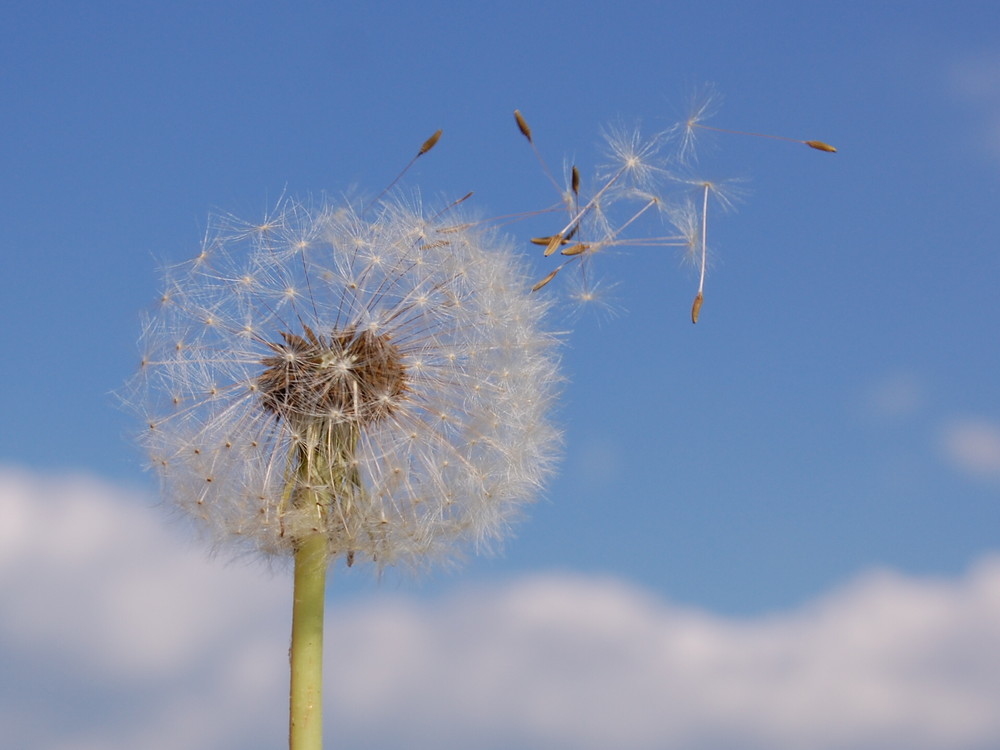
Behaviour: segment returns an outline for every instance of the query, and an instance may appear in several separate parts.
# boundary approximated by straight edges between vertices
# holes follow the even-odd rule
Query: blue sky
[[[85,498],[121,522],[108,547],[141,554],[135,528],[147,529],[163,561],[177,550],[192,577],[237,576],[239,592],[283,603],[285,574],[203,560],[155,504],[156,484],[128,436],[137,427],[111,394],[136,368],[139,315],[157,293],[159,266],[195,255],[210,212],[258,218],[281,197],[380,191],[433,130],[444,129],[442,141],[404,180],[433,202],[475,192],[473,209],[488,216],[537,209],[555,198],[510,113],[524,111],[550,165],[569,159],[586,170],[601,159],[600,130],[619,120],[656,131],[683,117],[690,92],[710,81],[723,98],[712,125],[832,142],[840,151],[832,156],[780,141],[705,134],[694,174],[703,179],[740,179],[747,194],[736,211],[713,218],[710,231],[715,257],[698,326],[687,317],[698,277],[671,248],[629,248],[596,267],[614,289],[618,315],[582,314],[565,343],[567,383],[559,415],[568,446],[559,476],[500,556],[416,582],[390,574],[381,584],[350,572],[334,575],[328,601],[348,629],[395,607],[430,629],[442,611],[475,611],[485,590],[506,603],[548,584],[598,612],[611,581],[627,593],[629,623],[654,610],[675,625],[683,613],[753,649],[740,627],[867,606],[882,585],[904,610],[925,593],[961,624],[961,613],[995,612],[1000,519],[1000,403],[996,382],[1000,312],[1000,8],[994,3],[652,3],[369,4],[221,2],[172,4],[19,2],[0,10],[0,194],[4,208],[0,396],[0,458],[9,524],[4,595],[44,620],[70,621],[90,604],[75,595],[51,612],[38,591],[106,590],[105,565],[133,565],[77,538],[74,573],[54,565],[24,579],[10,565],[30,566],[31,539],[66,538],[65,518],[23,504],[57,486],[63,500]],[[129,663],[42,734],[25,721],[23,736],[34,747],[126,746],[140,733],[113,707],[146,662]],[[30,678],[23,696],[4,688],[5,714],[43,715],[42,684],[52,653],[32,650],[14,628],[0,638],[0,656]],[[626,747],[714,747],[719,738],[695,722],[678,735],[587,734]],[[1000,744],[1000,726],[968,720],[961,735],[923,732],[916,747],[973,748]],[[514,706],[502,721],[525,747],[583,746],[578,738],[525,721]],[[820,719],[791,736],[747,724],[742,737],[775,747],[821,747],[828,734]],[[276,643],[280,670],[285,610],[246,605],[257,622],[237,641]],[[176,696],[195,674],[151,665],[152,696]],[[251,747],[205,711],[206,747]],[[194,584],[146,560],[167,603]],[[218,649],[205,634],[177,644],[177,664],[197,664],[185,644]],[[70,654],[115,652],[58,631]],[[876,747],[860,718],[845,747]],[[1000,684],[985,677],[968,695],[1000,697]],[[468,741],[433,724],[436,747]],[[87,685],[95,668],[80,656],[74,676]],[[362,737],[366,720],[344,718],[346,735]],[[200,613],[169,632],[228,616]],[[209,589],[191,607],[220,605]],[[86,723],[96,710],[104,735]],[[185,609],[160,603],[165,618]]]

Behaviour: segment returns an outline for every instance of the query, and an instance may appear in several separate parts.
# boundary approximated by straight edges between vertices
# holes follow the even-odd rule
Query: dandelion
[[[539,325],[547,304],[529,291],[530,285],[509,245],[473,222],[463,224],[448,220],[454,208],[432,218],[399,202],[383,203],[363,214],[348,205],[307,207],[287,201],[261,225],[215,222],[198,257],[169,271],[159,307],[145,322],[143,359],[134,397],[147,425],[143,439],[169,499],[203,524],[218,545],[295,559],[296,610],[293,614],[292,748],[297,735],[319,736],[314,710],[320,685],[315,652],[322,639],[323,577],[330,562],[424,566],[434,559],[452,559],[467,545],[481,550],[500,540],[524,504],[534,498],[552,469],[560,440],[548,417],[559,381],[554,338]]]
[[[399,204],[385,207],[369,221],[348,206],[308,208],[290,203],[263,225],[214,227],[197,259],[171,270],[159,309],[145,325],[142,404],[148,425],[144,438],[169,498],[211,528],[218,542],[254,548],[272,556],[292,553],[303,537],[323,533],[333,557],[370,560],[380,567],[403,561],[416,564],[452,549],[453,540],[468,538],[481,545],[498,538],[522,500],[532,498],[549,469],[557,439],[545,416],[557,381],[552,337],[538,329],[546,304],[526,294],[528,285],[509,249],[473,225],[456,232],[454,222],[427,218]]]

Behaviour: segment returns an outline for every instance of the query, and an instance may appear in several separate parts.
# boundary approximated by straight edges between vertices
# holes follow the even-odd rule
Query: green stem
[[[291,680],[290,697],[290,721],[289,744],[290,750],[322,750],[322,659],[326,572],[328,564],[327,538],[322,534],[316,534],[303,540],[295,552],[292,629],[290,653]]]

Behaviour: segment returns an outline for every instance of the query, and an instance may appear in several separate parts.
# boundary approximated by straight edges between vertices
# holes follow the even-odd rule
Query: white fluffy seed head
[[[382,566],[451,557],[469,541],[479,547],[500,539],[523,503],[533,500],[553,467],[560,440],[548,417],[559,381],[555,340],[541,325],[547,303],[529,292],[529,284],[509,246],[475,225],[428,217],[399,203],[383,205],[368,218],[349,205],[308,207],[288,202],[262,225],[214,225],[196,259],[170,270],[158,308],[145,321],[141,370],[134,383],[133,402],[147,425],[143,438],[168,499],[204,523],[218,543],[275,555],[290,555],[301,538],[324,533],[332,555]]]

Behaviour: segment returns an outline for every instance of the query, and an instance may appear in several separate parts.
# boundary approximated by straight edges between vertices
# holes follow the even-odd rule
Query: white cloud
[[[970,750],[1000,743],[1000,558],[986,559],[958,580],[917,579],[875,571],[794,611],[739,620],[679,607],[616,579],[539,575],[496,588],[464,590],[428,602],[385,591],[365,600],[330,608],[327,633],[328,733],[342,747],[434,749],[546,748],[844,750],[849,749]],[[6,470],[0,473],[0,718],[6,746],[56,750],[201,747],[253,749],[281,747],[285,733],[288,579],[255,569],[210,562],[136,495],[87,478],[52,480]]]
[[[1000,684],[1000,560],[985,563],[960,582],[917,581],[877,572],[796,612],[742,622],[677,608],[617,581],[552,577],[524,580],[508,588],[427,605],[372,607],[334,630],[335,640],[353,644],[335,692],[335,710],[378,733],[388,709],[402,733],[423,738],[426,747],[727,748],[962,748],[1000,739],[1000,722],[995,713]],[[377,626],[388,620],[397,624],[388,631]]]
[[[283,732],[259,719],[258,703],[265,694],[277,703],[272,717],[280,721],[287,657],[281,644],[289,594],[280,581],[251,568],[213,563],[141,496],[87,477],[43,478],[6,469],[0,473],[0,672],[0,725],[4,726],[4,746],[46,749],[217,747],[264,732],[279,744]]]
[[[985,478],[1000,478],[1000,426],[987,420],[972,418],[955,420],[944,427],[942,435],[942,444],[946,458],[959,470]]]

